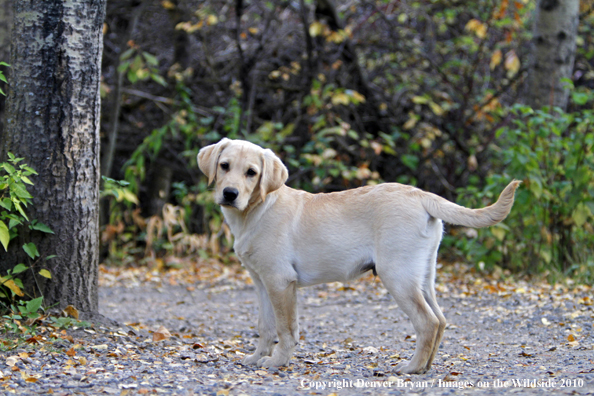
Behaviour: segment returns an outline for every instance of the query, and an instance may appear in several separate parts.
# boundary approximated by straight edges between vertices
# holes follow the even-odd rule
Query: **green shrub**
[[[523,185],[516,193],[516,199],[511,214],[504,222],[492,227],[480,230],[476,240],[463,240],[457,245],[465,254],[472,255],[473,259],[488,265],[501,265],[510,269],[532,272],[546,271],[577,276],[586,281],[594,279],[594,128],[594,111],[584,110],[574,113],[564,113],[557,109],[552,113],[518,105],[511,110],[515,118],[512,125],[497,131],[498,147],[496,155],[505,169],[505,175],[493,175],[487,178],[485,187],[481,191],[472,187],[462,190],[462,205],[482,206],[495,200],[505,185],[513,178],[523,180]],[[574,101],[584,101],[580,94],[574,94]]]

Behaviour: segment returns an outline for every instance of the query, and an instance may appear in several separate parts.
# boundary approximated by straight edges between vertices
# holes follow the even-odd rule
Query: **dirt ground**
[[[209,394],[354,394],[393,394],[408,393],[439,394],[481,392],[492,395],[510,391],[539,393],[551,390],[568,394],[592,394],[594,390],[594,352],[592,295],[589,287],[573,288],[490,277],[484,278],[472,271],[453,270],[438,275],[438,299],[449,323],[432,369],[425,375],[397,376],[392,370],[401,359],[409,359],[414,351],[415,335],[411,324],[376,278],[371,275],[347,285],[337,283],[299,290],[300,343],[290,366],[279,370],[265,370],[238,365],[244,354],[254,349],[257,338],[257,299],[249,280],[240,272],[209,285],[199,285],[116,286],[101,288],[102,314],[121,322],[136,322],[152,330],[162,326],[183,338],[186,333],[205,348],[195,349],[193,358],[197,365],[194,379],[201,385],[193,390]]]

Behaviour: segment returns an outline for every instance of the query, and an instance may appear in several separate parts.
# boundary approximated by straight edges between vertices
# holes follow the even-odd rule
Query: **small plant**
[[[23,159],[8,153],[8,161],[0,164],[0,220],[0,242],[6,252],[11,241],[19,234],[19,230],[25,227],[32,231],[37,231],[47,233],[54,233],[48,226],[36,220],[30,220],[24,209],[31,204],[32,198],[25,186],[34,184],[28,177],[37,174],[34,170],[25,164],[21,163]],[[40,255],[34,242],[24,243],[22,248],[31,260],[30,266],[19,262],[13,269],[8,269],[6,275],[0,275],[0,300],[5,312],[12,312],[8,317],[14,320],[26,319],[31,320],[36,319],[37,312],[41,307],[43,296],[28,301],[23,299],[27,293],[24,289],[22,281],[18,276],[28,270],[32,270],[39,261]],[[51,278],[51,273],[46,269],[40,269],[37,274],[46,278]],[[46,260],[56,256],[47,256]]]
[[[57,317],[53,316],[49,318],[49,320],[52,326],[59,329],[67,329],[73,327],[81,327],[86,328],[91,326],[90,322],[85,321],[81,321],[77,319],[69,317]]]
[[[138,46],[132,44],[132,47],[125,51],[120,58],[121,62],[118,68],[118,72],[122,73],[126,73],[128,80],[133,84],[139,81],[145,81],[150,79],[164,86],[167,85],[165,80],[159,73],[158,67],[159,63],[157,58],[149,53],[141,50]]]
[[[0,81],[7,83],[7,80],[5,76],[2,71],[1,69],[0,72]],[[0,62],[0,66],[4,66],[9,67],[11,66],[4,62]],[[0,88],[0,94],[6,96],[5,92]]]

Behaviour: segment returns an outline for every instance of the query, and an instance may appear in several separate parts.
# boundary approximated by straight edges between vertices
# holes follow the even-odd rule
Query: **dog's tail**
[[[490,226],[501,222],[509,213],[513,204],[515,190],[522,181],[514,180],[504,189],[499,198],[495,203],[487,207],[479,209],[470,209],[460,206],[434,194],[425,192],[422,196],[422,204],[426,211],[432,216],[440,219],[448,223],[470,227],[479,228]]]

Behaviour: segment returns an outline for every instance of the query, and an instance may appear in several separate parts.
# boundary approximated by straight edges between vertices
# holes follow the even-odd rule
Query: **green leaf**
[[[162,85],[163,86],[167,86],[167,84],[164,78],[161,76],[157,74],[151,73],[150,77],[156,82]]]
[[[18,218],[10,217],[8,228],[11,229],[18,225],[21,225],[22,223]]]
[[[26,303],[26,310],[30,313],[36,313],[41,307],[43,299],[43,297],[38,297],[38,298],[31,300]]]
[[[126,72],[126,71],[130,65],[130,61],[125,61],[120,64],[117,69],[118,73],[122,73]]]
[[[120,60],[123,61],[124,61],[130,58],[134,54],[135,50],[134,48],[131,48],[127,50],[120,56]]]
[[[12,210],[12,201],[8,198],[2,198],[4,199],[0,200],[0,206],[10,211]]]
[[[27,266],[21,263],[19,264],[17,264],[13,269],[12,274],[17,274],[25,271],[29,268]]]
[[[0,66],[3,66],[10,67],[10,65],[4,62],[0,62]]]
[[[33,230],[37,230],[45,233],[54,234],[54,233],[51,229],[51,228],[44,224],[40,222],[35,222],[35,223],[30,225]]]
[[[573,92],[572,94],[572,98],[574,102],[578,105],[583,105],[587,103],[588,99],[588,94],[581,92]]]
[[[15,168],[11,165],[7,163],[3,163],[2,166],[7,172],[8,173],[11,175],[14,173],[15,173]]]
[[[33,198],[26,189],[23,184],[15,183],[11,185],[11,193],[14,193],[17,197],[25,199],[31,199]]]
[[[10,235],[8,229],[6,225],[3,221],[0,220],[0,241],[5,249],[7,251],[7,247],[10,240]]]
[[[408,154],[403,154],[400,158],[403,164],[408,167],[412,170],[416,170],[418,166],[419,162],[419,158],[416,156]]]
[[[35,244],[31,242],[24,245],[23,246],[24,251],[33,259],[40,256],[40,255]]]
[[[143,56],[149,65],[154,66],[158,66],[159,63],[157,58],[154,56],[146,52],[143,52]]]
[[[47,270],[45,269],[43,269],[39,271],[39,275],[40,275],[46,278],[50,279],[52,278],[51,273]]]
[[[27,221],[29,220],[25,213],[20,204],[21,203],[16,200],[14,200],[12,201],[15,207],[18,211]]]
[[[29,172],[31,172],[31,174],[39,175],[38,174],[33,168],[32,168],[26,165],[21,165],[20,167],[25,170]]]
[[[23,182],[28,184],[30,185],[34,185],[34,183],[27,177],[23,175],[22,174],[21,178]]]

